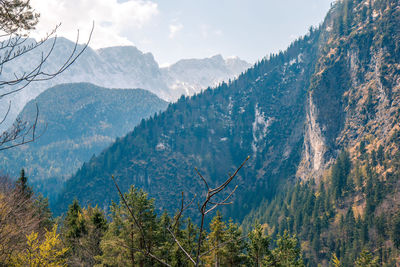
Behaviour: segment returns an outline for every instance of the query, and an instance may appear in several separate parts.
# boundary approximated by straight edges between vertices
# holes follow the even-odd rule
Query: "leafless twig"
[[[68,57],[58,68],[50,72],[42,69],[54,50],[57,40],[57,36],[55,36],[48,51],[45,53],[42,52],[40,59],[36,66],[31,69],[25,71],[21,74],[14,73],[12,78],[3,78],[2,72],[5,65],[22,56],[38,48],[48,41],[50,37],[54,36],[59,26],[58,24],[54,29],[38,42],[33,42],[29,44],[25,44],[27,38],[24,38],[20,35],[14,35],[14,32],[9,33],[9,39],[0,43],[0,91],[0,99],[18,92],[24,89],[33,82],[43,81],[53,79],[71,66],[82,54],[87,48],[91,40],[94,28],[94,22],[93,24],[88,39],[82,48],[78,49],[79,37],[79,31],[73,48]],[[36,133],[39,111],[36,105],[36,116],[34,122],[29,126],[22,119],[17,119],[9,129],[0,134],[0,151],[8,149],[32,142],[43,134],[37,135]],[[8,108],[0,124],[4,123],[9,114],[11,106],[11,101]],[[0,1],[0,13],[4,12],[5,1]],[[6,86],[9,89],[5,90]],[[45,124],[45,129],[48,127]]]
[[[209,187],[204,177],[198,172],[198,174],[201,178],[205,184],[207,188],[207,192],[206,197],[203,203],[200,208],[201,218],[201,222],[200,227],[198,244],[197,245],[196,262],[195,266],[197,267],[200,262],[200,254],[202,242],[202,238],[204,229],[204,223],[205,217],[208,213],[214,209],[219,206],[228,204],[227,202],[236,190],[237,186],[235,188],[223,201],[214,203],[214,206],[207,210],[207,205],[212,203],[212,198],[225,189],[231,182],[250,157],[248,156],[244,162],[240,166],[228,179],[219,186],[213,189]]]
[[[47,128],[47,123],[44,128],[38,136],[36,133],[39,115],[39,109],[36,103],[36,112],[34,121],[32,125],[28,126],[27,123],[18,118],[11,129],[4,132],[0,135],[0,151],[30,143],[34,141],[38,138],[43,135]]]

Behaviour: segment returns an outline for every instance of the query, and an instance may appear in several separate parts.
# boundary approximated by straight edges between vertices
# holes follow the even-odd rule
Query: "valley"
[[[5,151],[0,161],[0,168],[12,177],[19,177],[14,186],[5,177],[0,185],[0,207],[24,207],[23,215],[37,219],[33,232],[50,234],[40,224],[61,229],[58,240],[64,244],[53,248],[61,254],[59,261],[72,266],[392,266],[400,265],[400,79],[400,3],[396,0],[339,0],[334,2],[322,23],[291,43],[286,50],[266,56],[251,66],[239,58],[224,58],[219,55],[203,59],[185,59],[161,69],[150,53],[143,53],[134,47],[114,47],[88,51],[66,74],[50,82],[64,82],[48,89],[38,87],[22,97],[21,103],[27,102],[20,115],[23,121],[34,121],[36,103],[40,108],[37,132],[45,132],[35,142]],[[23,256],[10,256],[10,261],[24,262]],[[43,192],[48,198],[36,197],[37,192]],[[10,221],[11,227],[18,228],[18,222]],[[19,237],[28,236],[29,232],[20,232]],[[24,249],[15,255],[25,255]],[[66,39],[60,42],[70,45]]]

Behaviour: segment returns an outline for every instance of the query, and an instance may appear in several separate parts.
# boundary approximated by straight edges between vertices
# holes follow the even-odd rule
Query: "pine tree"
[[[25,170],[23,169],[21,169],[20,176],[17,181],[16,184],[17,190],[27,199],[31,198],[31,197],[33,193],[32,188],[28,186],[28,181],[27,183],[28,178],[25,175]]]
[[[246,243],[242,237],[242,232],[239,228],[237,224],[230,220],[226,232],[226,239],[228,243],[225,245],[226,257],[224,257],[223,264],[225,266],[233,267],[238,266],[244,266],[246,258],[244,252],[246,247]]]
[[[276,248],[272,250],[272,257],[275,263],[275,266],[282,267],[288,266],[299,267],[304,267],[303,258],[302,260],[301,250],[298,244],[297,236],[290,236],[286,230],[283,235],[278,237],[276,244]]]
[[[339,155],[335,164],[333,165],[332,170],[332,181],[335,191],[335,195],[336,199],[340,198],[342,196],[343,192],[347,185],[348,181],[348,177],[350,172],[351,164],[349,153],[345,151],[342,151]]]
[[[270,242],[270,238],[269,237],[264,235],[264,232],[261,225],[260,224],[256,224],[253,229],[249,234],[249,250],[248,254],[251,265],[251,266],[258,267],[264,266],[263,265],[264,260],[265,262],[265,258],[270,258],[271,256],[271,252],[269,249]]]
[[[128,192],[123,195],[128,207],[125,205],[125,201],[122,198],[118,204],[113,202],[111,208],[111,217],[112,221],[100,244],[103,254],[97,258],[103,265],[122,266],[153,266],[156,262],[145,254],[149,252],[155,254],[161,254],[154,241],[159,239],[160,232],[158,228],[159,226],[154,209],[154,200],[148,198],[147,194],[143,190],[139,190],[132,185]],[[134,213],[135,217],[134,219],[130,211]]]
[[[62,230],[65,241],[69,249],[68,255],[69,261],[75,264],[78,262],[80,262],[83,257],[82,253],[82,245],[80,241],[83,236],[87,234],[87,224],[82,214],[82,210],[77,200],[74,200],[72,204],[70,205],[65,218],[63,228]]]
[[[82,215],[82,210],[79,204],[78,200],[75,199],[71,205],[69,207],[65,220],[64,219],[65,235],[67,240],[73,248],[74,244],[78,238],[84,235],[87,231],[86,227],[86,223]]]
[[[42,229],[51,229],[53,225],[53,222],[52,213],[49,207],[49,203],[47,198],[44,198],[42,194],[38,194],[38,195],[35,200],[34,205],[34,206],[36,210],[36,216],[40,219],[40,223],[39,227]]]
[[[101,251],[100,244],[103,237],[108,227],[107,220],[105,216],[104,212],[97,207],[93,207],[89,206],[87,209],[83,209],[82,212],[83,217],[86,224],[87,231],[80,239],[81,249],[79,262],[83,265],[88,266],[92,266],[97,263],[96,256],[101,255]]]
[[[222,216],[220,212],[217,212],[216,216],[212,220],[210,224],[210,231],[207,237],[207,242],[209,249],[213,249],[210,253],[206,258],[206,262],[211,266],[215,266],[216,267],[221,266],[222,260],[226,255],[227,257],[225,247],[221,245],[227,240],[226,233],[226,225],[222,220]]]

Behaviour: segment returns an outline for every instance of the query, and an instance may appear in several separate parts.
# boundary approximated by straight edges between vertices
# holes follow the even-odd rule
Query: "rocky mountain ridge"
[[[4,130],[9,127],[26,103],[47,89],[58,84],[68,83],[85,82],[108,88],[140,88],[148,90],[166,101],[175,101],[182,95],[192,95],[210,86],[214,86],[225,80],[232,79],[251,65],[237,58],[224,60],[220,55],[207,59],[198,59],[184,60],[165,68],[160,68],[151,53],[144,53],[132,46],[118,46],[95,50],[88,47],[80,57],[65,71],[53,79],[47,81],[35,82],[20,92],[1,99],[0,114],[6,114],[9,102],[11,102],[11,109],[6,121],[0,127]],[[2,76],[12,78],[15,74],[20,75],[28,70],[34,69],[40,61],[42,54],[46,55],[50,50],[54,39],[49,39],[43,45],[21,57],[17,58],[10,63],[4,65]],[[59,68],[70,55],[74,48],[74,43],[64,38],[58,38],[52,52],[43,66],[43,70],[52,72]],[[82,49],[83,45],[78,45],[77,50]]]

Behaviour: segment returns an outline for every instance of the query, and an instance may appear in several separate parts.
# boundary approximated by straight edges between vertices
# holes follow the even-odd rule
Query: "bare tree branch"
[[[37,216],[36,211],[33,207],[34,203],[34,199],[30,196],[29,197],[23,194],[20,189],[16,187],[14,183],[6,177],[0,175],[0,262],[8,266],[13,252],[25,244],[26,240],[26,236],[34,231],[36,232],[40,232],[41,217]]]
[[[135,224],[138,228],[141,235],[142,235],[143,240],[144,244],[146,241],[145,234],[144,236],[144,231],[141,224],[140,224],[138,219],[136,217],[134,213],[128,204],[117,183],[113,175],[112,174],[112,179],[116,187],[123,202],[125,206],[128,210],[133,219]]]
[[[206,180],[205,179],[198,170],[196,167],[195,169],[197,173],[204,183],[208,191],[209,191],[210,188]]]
[[[36,103],[36,113],[34,122],[31,126],[27,126],[27,123],[18,118],[11,129],[2,133],[0,136],[0,151],[12,148],[33,142],[38,138],[43,135],[47,128],[47,123],[39,135],[36,135],[36,131],[38,122],[39,114],[39,109]]]
[[[3,116],[3,119],[0,123],[0,125],[5,121],[10,111],[11,107],[11,102],[10,100],[6,114]]]
[[[225,200],[219,203],[214,204],[214,206],[208,210],[207,211],[207,206],[215,195],[216,195],[222,191],[230,184],[233,179],[248,160],[250,157],[249,155],[246,159],[234,173],[223,183],[219,186],[213,189],[210,189],[205,179],[200,174],[200,176],[208,188],[207,194],[205,199],[200,209],[201,217],[201,222],[197,249],[196,258],[196,262],[195,266],[197,267],[199,265],[200,261],[200,253],[202,241],[202,237],[204,228],[204,222],[206,214],[218,207],[218,206],[228,204],[224,201],[230,200],[229,199],[233,194],[236,190],[237,186],[235,188],[228,196]]]
[[[196,265],[196,263],[187,251],[183,248],[178,240],[171,229],[169,228],[166,229],[168,230],[179,247],[185,254],[192,263]]]
[[[144,251],[140,249],[135,248],[128,246],[127,246],[122,242],[118,242],[117,246],[118,245],[127,249],[131,250],[135,252],[139,252],[152,258],[156,260],[160,263],[166,266],[171,267],[173,267],[172,266],[164,261],[153,254],[147,251]]]
[[[178,213],[175,217],[175,221],[172,227],[174,230],[177,225],[184,211],[191,206],[195,199],[196,199],[197,195],[195,194],[192,200],[185,206],[184,205],[184,192],[182,192],[181,208],[180,209]]]
[[[88,39],[82,48],[78,49],[78,45],[80,36],[78,31],[76,40],[73,48],[68,57],[58,68],[50,72],[42,69],[50,56],[54,51],[57,41],[57,35],[53,39],[49,49],[46,53],[42,52],[39,61],[35,67],[20,74],[14,73],[14,78],[3,78],[2,72],[5,65],[22,56],[38,48],[48,41],[50,37],[54,36],[60,24],[58,25],[40,41],[25,45],[27,38],[22,38],[21,35],[14,35],[14,32],[10,33],[8,39],[0,43],[0,88],[4,92],[0,92],[0,99],[18,92],[26,88],[33,82],[43,81],[52,79],[66,70],[78,59],[87,48],[91,40],[94,28],[94,22],[93,24]],[[36,135],[38,119],[38,106],[35,107],[37,111],[34,122],[29,126],[19,118],[15,121],[11,128],[0,134],[0,151],[23,145],[34,141],[44,133]],[[7,111],[0,124],[4,123],[10,112],[11,102]],[[7,1],[0,0],[0,21],[1,19],[2,5],[5,5]],[[47,129],[47,123],[44,128]]]
[[[22,90],[27,87],[30,83],[38,81],[43,81],[52,79],[63,72],[77,60],[77,59],[87,48],[92,36],[94,28],[94,22],[88,38],[88,39],[82,49],[78,52],[77,48],[79,40],[79,30],[78,32],[76,41],[74,47],[69,56],[65,61],[56,71],[52,72],[46,72],[42,70],[44,64],[52,53],[55,47],[57,41],[57,37],[55,37],[51,46],[48,52],[44,56],[42,52],[42,56],[36,67],[31,70],[20,75],[14,74],[16,79],[8,80],[0,80],[0,87],[5,85],[14,86],[23,83],[20,87],[16,88],[4,93],[0,94],[0,99],[8,95],[13,94]],[[36,48],[40,45],[47,41],[50,35],[49,35],[36,45],[28,49],[24,50],[17,54],[11,59],[7,59],[7,61],[11,60],[28,52]],[[56,28],[53,32],[53,35],[55,32]]]
[[[225,202],[229,200],[229,199],[234,193],[238,187],[237,184],[233,191],[223,200],[223,201],[215,203],[210,201],[209,202],[210,204],[214,204],[214,206],[206,211],[205,214],[209,213],[210,212],[216,208],[217,207],[223,205],[228,205],[233,203],[231,202]]]

